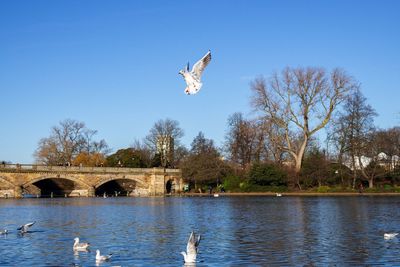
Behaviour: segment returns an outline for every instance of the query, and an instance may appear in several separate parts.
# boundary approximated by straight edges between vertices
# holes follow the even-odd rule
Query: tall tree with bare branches
[[[38,147],[35,153],[36,160],[37,162],[51,165],[59,165],[73,162],[77,155],[84,151],[87,155],[94,154],[100,154],[105,155],[109,151],[106,142],[103,140],[97,141],[93,140],[93,137],[98,131],[88,129],[85,125],[85,123],[70,119],[65,120],[60,122],[58,126],[52,127],[50,136],[46,138],[42,138],[39,142]]]
[[[274,127],[276,127],[278,133],[282,133],[284,137],[280,145],[282,149],[290,155],[294,159],[296,173],[300,172],[303,158],[307,145],[311,137],[317,132],[326,126],[336,108],[345,98],[348,93],[355,85],[351,77],[343,71],[339,69],[335,69],[329,74],[322,68],[307,67],[309,68],[285,68],[280,75],[276,73],[267,81],[263,78],[258,78],[250,85],[253,92],[252,103],[253,108],[261,113],[263,120],[267,121]]]
[[[377,164],[371,165],[375,168],[367,168],[370,162],[366,162],[361,159],[367,157],[375,162],[379,152],[379,149],[375,141],[375,134],[374,117],[378,115],[373,108],[367,103],[366,99],[361,92],[359,87],[346,100],[343,112],[342,111],[338,119],[342,126],[346,154],[350,161],[351,168],[353,171],[353,178],[352,187],[355,188],[356,182],[359,172],[369,182],[369,186],[373,188],[373,180],[375,176]]]
[[[252,162],[256,150],[257,142],[257,132],[252,122],[244,118],[242,113],[235,113],[228,118],[228,131],[225,138],[226,148],[229,159],[233,162],[237,164],[244,170]]]

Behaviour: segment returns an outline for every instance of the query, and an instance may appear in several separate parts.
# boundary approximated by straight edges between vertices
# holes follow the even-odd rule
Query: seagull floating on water
[[[90,244],[91,243],[80,243],[79,241],[79,237],[75,237],[74,239],[73,250],[76,251],[85,251],[89,248]]]
[[[188,241],[187,244],[186,252],[183,252],[182,250],[181,254],[183,255],[185,263],[195,263],[196,261],[198,251],[198,247],[200,242],[201,237],[199,234],[196,240],[196,235],[193,230],[191,233]]]
[[[281,197],[283,195],[280,193],[276,193],[277,198],[278,197]]]
[[[189,69],[189,62],[186,67],[179,72],[183,77],[187,85],[184,92],[188,95],[195,94],[201,89],[202,85],[201,80],[201,76],[204,70],[211,60],[211,51],[209,50],[201,59],[194,64],[191,71]]]
[[[399,233],[384,233],[384,239],[391,239],[396,237]]]
[[[110,259],[112,256],[112,254],[104,255],[100,255],[100,250],[97,249],[96,252],[96,262],[101,262],[110,260]]]
[[[36,221],[32,222],[31,222],[20,226],[17,230],[21,231],[20,232],[20,233],[24,234],[22,233],[27,233],[29,228],[33,226],[36,222]]]

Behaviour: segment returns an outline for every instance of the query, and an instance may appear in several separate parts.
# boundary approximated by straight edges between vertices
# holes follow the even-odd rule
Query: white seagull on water
[[[384,239],[391,239],[396,237],[399,233],[384,233]]]
[[[186,67],[179,72],[183,77],[187,85],[184,92],[188,95],[195,94],[201,89],[202,85],[201,80],[201,76],[204,70],[211,60],[211,51],[209,50],[201,59],[194,64],[191,71],[189,71],[189,62]]]
[[[17,230],[21,231],[19,232],[23,234],[28,232],[28,229],[34,225],[36,221],[32,222],[31,222],[20,226]]]
[[[97,249],[96,252],[96,262],[101,262],[110,260],[110,259],[112,256],[112,254],[106,255],[100,255],[100,250]]]
[[[91,243],[80,243],[79,237],[75,237],[74,239],[73,250],[76,251],[85,251],[89,248],[90,244]]]
[[[185,263],[195,263],[196,261],[198,251],[198,247],[200,242],[201,237],[199,234],[196,240],[196,235],[193,230],[191,233],[188,241],[187,244],[186,252],[181,252],[182,256],[183,255]]]

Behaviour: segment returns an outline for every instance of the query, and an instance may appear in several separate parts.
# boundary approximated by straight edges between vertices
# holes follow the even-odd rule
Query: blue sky
[[[270,74],[287,66],[320,66],[330,70],[335,67],[342,67],[362,84],[362,91],[379,115],[375,123],[382,128],[400,125],[400,1],[156,1],[43,1],[17,1],[0,1],[0,160],[24,163],[34,162],[33,154],[40,138],[49,136],[51,127],[68,118],[85,122],[88,128],[98,130],[97,139],[104,138],[113,150],[130,146],[135,139],[142,139],[157,120],[170,118],[178,121],[185,132],[182,142],[188,146],[199,131],[203,131],[206,137],[214,139],[217,145],[222,145],[227,128],[227,117],[236,111],[251,117],[249,82],[255,77]],[[210,48],[214,58],[203,74],[203,88],[196,96],[184,95],[185,82],[177,73],[188,61],[192,63],[201,57]]]

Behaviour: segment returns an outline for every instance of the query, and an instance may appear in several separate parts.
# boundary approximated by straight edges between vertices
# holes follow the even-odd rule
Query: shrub
[[[317,192],[320,193],[326,193],[330,191],[330,187],[328,186],[320,186],[317,188]]]
[[[257,164],[253,165],[250,171],[249,175],[250,181],[252,184],[264,186],[278,186],[287,185],[287,175],[285,171],[279,166],[272,164],[264,163],[266,164]]]
[[[394,188],[390,185],[389,184],[385,184],[383,188],[385,191],[393,191]]]
[[[225,178],[223,182],[223,186],[225,190],[230,191],[235,191],[240,189],[240,185],[242,181],[242,179],[238,176],[234,175],[230,175],[226,177]]]

